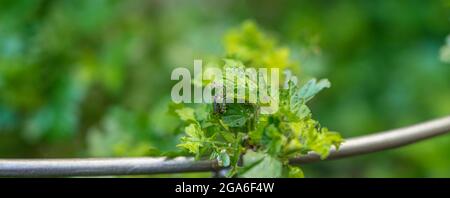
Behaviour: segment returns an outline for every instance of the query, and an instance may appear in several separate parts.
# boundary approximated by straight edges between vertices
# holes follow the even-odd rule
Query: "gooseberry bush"
[[[259,109],[265,104],[257,103],[251,103],[247,100],[243,103],[220,103],[214,102],[210,104],[171,104],[170,110],[182,120],[185,134],[180,140],[178,147],[191,154],[197,159],[216,159],[220,167],[229,167],[227,177],[304,177],[302,170],[298,167],[289,164],[289,158],[304,155],[312,151],[320,155],[322,159],[327,157],[332,146],[338,148],[343,140],[339,134],[321,126],[319,122],[313,119],[308,103],[317,94],[324,89],[330,87],[330,83],[327,79],[317,80],[313,78],[300,85],[291,75],[283,78],[283,84],[279,93],[279,110],[272,114],[262,114]],[[291,74],[298,75],[300,65],[289,58],[289,49],[278,46],[274,38],[265,34],[252,22],[245,22],[240,28],[230,31],[225,37],[225,47],[226,55],[220,59],[210,61],[207,65],[214,67],[242,67],[242,68],[263,66],[268,67],[275,66]],[[243,83],[237,83],[235,89],[247,84]],[[201,86],[211,82],[195,82]],[[252,86],[246,86],[246,91],[252,91]],[[240,80],[248,80],[244,73],[245,78]]]

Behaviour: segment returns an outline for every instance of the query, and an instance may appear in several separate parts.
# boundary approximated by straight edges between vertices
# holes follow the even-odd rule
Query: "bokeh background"
[[[450,32],[450,1],[389,1],[222,1],[132,0],[128,1],[84,0],[70,1],[34,0],[0,0],[0,158],[16,158],[145,156],[155,154],[155,150],[169,151],[174,149],[181,132],[173,130],[177,119],[165,114],[171,86],[170,73],[174,67],[193,65],[193,59],[223,55],[223,35],[231,28],[239,27],[243,21],[252,20],[268,33],[277,38],[282,45],[290,48],[292,58],[301,61],[301,71],[310,76],[329,78],[333,87],[325,91],[311,103],[314,116],[324,125],[348,138],[407,125],[450,114],[450,39],[445,39]],[[307,177],[450,177],[450,136],[446,135],[398,149],[335,161],[320,162],[302,167]]]

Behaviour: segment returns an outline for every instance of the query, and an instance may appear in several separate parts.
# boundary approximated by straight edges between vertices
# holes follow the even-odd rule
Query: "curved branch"
[[[196,161],[192,158],[180,157],[172,159],[167,159],[163,157],[158,158],[144,157],[138,157],[136,158],[83,158],[61,159],[0,159],[0,177],[47,177],[82,176],[97,176],[120,175],[139,175],[154,174],[171,173],[192,172],[213,171],[219,169],[216,161],[212,160]]]
[[[137,175],[167,173],[214,171],[219,169],[217,162],[213,160],[195,161],[191,158],[180,157],[173,159],[142,157],[140,158],[96,158],[74,159],[0,159],[0,176],[7,177],[31,177],[54,176],[94,176],[117,175]],[[333,149],[326,160],[336,159],[369,153],[385,150],[402,146],[450,132],[450,116],[442,118],[402,128],[349,139],[343,143],[339,150]],[[302,164],[320,161],[320,157],[314,153],[310,153],[306,155],[289,160],[293,164]]]
[[[343,143],[338,150],[333,148],[326,160],[338,159],[352,156],[365,154],[399,147],[413,143],[439,135],[445,134],[450,132],[450,116],[442,118],[397,129],[372,134],[349,139]],[[293,164],[302,164],[320,161],[320,156],[314,153],[310,153],[307,155],[289,160]]]

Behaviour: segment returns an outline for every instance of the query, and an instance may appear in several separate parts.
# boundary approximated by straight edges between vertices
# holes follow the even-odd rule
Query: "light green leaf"
[[[187,107],[183,107],[183,108],[175,110],[176,114],[177,113],[181,120],[186,121],[196,121],[196,119],[194,113],[194,109]]]
[[[293,109],[290,111],[294,110],[296,114],[299,119],[302,119],[310,115],[311,113],[311,111],[307,105],[303,103],[303,104],[300,105],[300,106],[296,111]]]
[[[208,140],[205,136],[202,130],[195,124],[191,124],[185,128],[186,137],[182,137],[181,140],[182,143],[177,145],[177,147],[181,147],[186,149],[190,152],[194,154],[198,154],[200,147],[205,146],[202,144]]]
[[[337,133],[328,131],[328,128],[318,128],[317,126],[318,122],[311,119],[305,120],[299,123],[301,133],[300,138],[302,144],[304,144],[307,149],[315,152],[321,156],[321,159],[325,159],[329,154],[330,150],[333,145],[338,148],[342,141],[342,137]]]
[[[186,143],[182,143],[177,145],[177,147],[181,147],[186,149],[191,153],[196,154],[200,151],[199,150],[202,145],[201,143],[197,142],[191,142],[187,141]]]
[[[265,153],[255,152],[250,150],[243,156],[244,170],[240,175],[240,177],[247,178],[276,178],[281,177],[282,173],[282,163],[278,160]]]
[[[194,124],[191,124],[185,128],[185,131],[188,136],[192,138],[197,140],[201,140],[203,137],[203,132],[199,128],[198,126]]]
[[[306,104],[306,101],[304,97],[300,95],[300,92],[296,86],[291,80],[289,83],[289,92],[290,96],[289,101],[290,106],[289,107],[290,112],[292,112],[297,118],[302,119],[310,115],[311,113],[310,109],[309,108]]]
[[[300,169],[302,168],[291,166],[287,166],[288,170],[288,178],[304,178],[304,174],[302,170]]]
[[[306,83],[299,91],[298,95],[301,100],[302,98],[304,102],[306,102],[310,100],[318,93],[322,90],[322,89],[331,87],[331,83],[327,80],[329,79],[323,79],[317,82],[317,80],[316,79],[312,79]]]

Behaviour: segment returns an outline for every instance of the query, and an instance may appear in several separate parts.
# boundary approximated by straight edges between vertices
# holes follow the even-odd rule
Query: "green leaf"
[[[233,133],[231,133],[224,131],[219,131],[219,132],[221,135],[225,140],[226,141],[230,143],[234,142],[235,141],[235,137],[234,137]]]
[[[288,165],[287,167],[288,171],[288,178],[304,178],[304,174],[302,170],[298,167],[296,167]]]
[[[337,133],[328,131],[328,128],[318,128],[318,122],[312,119],[308,119],[298,123],[295,129],[301,131],[300,139],[302,143],[307,149],[315,152],[320,155],[322,159],[326,158],[329,154],[330,150],[333,145],[338,148],[342,141],[342,137]]]
[[[182,143],[177,145],[177,147],[181,147],[186,149],[190,152],[194,154],[198,154],[200,150],[200,147],[204,146],[204,142],[208,141],[203,132],[196,124],[191,124],[185,128],[185,131],[187,136],[186,137],[182,137],[181,140]]]
[[[231,127],[240,127],[244,126],[247,120],[247,118],[243,115],[226,115],[228,116],[223,116],[223,122],[227,125]]]
[[[311,110],[309,108],[306,104],[302,103],[298,109],[291,109],[292,113],[293,111],[299,119],[302,119],[310,115],[311,114]]]
[[[263,141],[267,149],[267,153],[268,153],[275,156],[276,155],[280,152],[282,148],[285,144],[286,142],[286,138],[275,125],[272,124],[267,127],[266,128],[264,136],[264,141]]]
[[[310,109],[309,108],[306,104],[306,100],[300,95],[300,91],[297,91],[297,87],[290,80],[289,85],[289,95],[290,93],[289,102],[290,106],[289,107],[290,112],[294,114],[298,119],[302,119],[310,115],[311,113]]]
[[[184,143],[178,144],[177,147],[182,147],[186,149],[191,153],[196,154],[200,151],[199,150],[202,145],[201,143],[197,142],[191,142],[187,141]]]
[[[267,125],[267,120],[260,117],[260,119],[258,121],[256,128],[248,133],[248,135],[253,144],[259,144],[264,134],[265,129]]]
[[[183,108],[175,110],[175,111],[180,118],[181,120],[186,121],[196,121],[196,119],[194,113],[194,109],[187,107],[183,107]]]
[[[243,161],[244,171],[240,173],[240,177],[247,178],[276,178],[281,177],[282,173],[282,163],[278,160],[265,153],[256,152],[249,150],[243,157]]]
[[[194,140],[202,140],[204,136],[203,132],[199,128],[196,124],[191,124],[185,128],[185,130],[186,134]]]
[[[316,79],[312,79],[309,81],[300,89],[298,94],[299,98],[306,102],[310,100],[318,93],[325,88],[327,88],[331,87],[331,83],[327,80],[329,79],[323,79],[317,82],[317,80]]]
[[[252,105],[243,103],[244,104],[237,103],[233,103],[231,104],[227,104],[226,108],[226,112],[223,114],[222,119],[223,122],[230,127],[242,127],[246,125],[249,121],[255,119],[256,110],[255,109]]]
[[[308,116],[312,114],[309,108],[305,103],[312,99],[315,95],[325,88],[329,88],[331,86],[330,82],[326,79],[322,79],[318,83],[316,79],[312,79],[306,83],[303,87],[298,90],[296,86],[290,80],[289,85],[289,92],[290,96],[289,101],[289,107],[290,111],[296,115],[298,119],[303,119]]]

